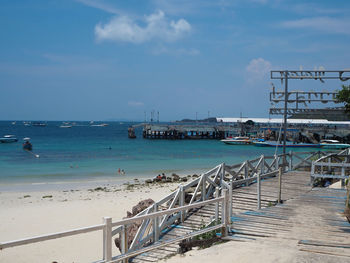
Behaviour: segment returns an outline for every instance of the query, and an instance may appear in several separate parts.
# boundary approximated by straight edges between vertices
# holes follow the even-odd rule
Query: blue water
[[[223,162],[233,164],[265,154],[273,155],[275,149],[271,148],[248,146],[236,146],[228,145],[216,140],[153,140],[143,139],[141,128],[136,131],[137,139],[127,139],[127,129],[131,123],[108,122],[109,126],[103,127],[90,127],[88,122],[77,122],[77,126],[70,128],[59,128],[62,122],[47,122],[47,127],[24,126],[22,122],[18,122],[14,126],[10,122],[0,121],[0,136],[7,134],[14,134],[20,141],[16,143],[0,144],[0,184],[36,183],[41,182],[59,182],[73,180],[77,181],[84,180],[97,180],[105,178],[119,178],[124,176],[117,173],[118,168],[124,169],[127,177],[137,177],[154,176],[162,172],[169,174],[173,172],[181,173],[192,172],[201,172]],[[40,159],[22,149],[22,137],[30,137],[33,145],[33,153],[40,155]]]

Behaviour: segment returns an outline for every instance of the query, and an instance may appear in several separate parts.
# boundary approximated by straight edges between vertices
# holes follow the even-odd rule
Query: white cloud
[[[110,5],[103,2],[104,1],[88,0],[76,0],[76,1],[81,3],[87,6],[88,6],[102,10],[108,13],[117,14],[121,14],[122,12],[118,9],[113,6]]]
[[[165,16],[164,12],[160,10],[150,15],[144,17],[145,26],[141,26],[128,16],[121,16],[112,18],[108,23],[104,24],[99,23],[95,27],[95,36],[98,41],[111,41],[120,42],[143,43],[155,39],[166,41],[174,41],[182,37],[191,31],[191,26],[185,19],[180,19],[177,21],[169,21]]]
[[[133,101],[128,101],[128,105],[134,107],[139,107],[144,106],[144,103],[143,102]]]
[[[251,79],[261,79],[267,75],[270,71],[272,67],[271,63],[269,61],[265,60],[262,58],[258,58],[256,59],[252,59],[248,65],[247,64],[246,70],[248,74],[248,78]]]
[[[323,32],[332,33],[345,34],[349,35],[350,33],[350,19],[338,19],[327,17],[314,17],[312,18],[307,18],[296,20],[286,21],[281,24],[282,27],[287,28],[304,29],[317,30]]]

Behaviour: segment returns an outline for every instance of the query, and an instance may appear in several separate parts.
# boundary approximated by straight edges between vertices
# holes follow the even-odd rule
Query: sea
[[[217,140],[176,140],[146,139],[142,138],[142,128],[136,129],[136,139],[129,139],[127,131],[130,126],[138,123],[122,122],[105,122],[109,126],[91,126],[89,122],[77,122],[70,128],[60,128],[63,122],[45,122],[46,126],[25,126],[22,121],[14,124],[10,121],[0,121],[0,137],[10,134],[15,136],[20,140],[15,143],[0,143],[0,191],[15,190],[25,188],[38,189],[50,186],[69,185],[86,183],[125,182],[129,180],[151,178],[162,173],[169,175],[176,173],[181,175],[198,174],[210,169],[223,162],[227,164],[233,164],[257,157],[262,154],[271,155],[275,153],[275,148],[233,145],[227,145]],[[22,150],[23,137],[29,137],[33,147],[32,153]],[[95,125],[102,122],[94,122]]]

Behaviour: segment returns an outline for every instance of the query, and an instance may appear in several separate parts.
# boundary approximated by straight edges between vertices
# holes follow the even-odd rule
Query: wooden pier
[[[232,205],[233,211],[230,228],[231,235],[224,239],[231,241],[248,242],[268,242],[272,243],[282,239],[284,243],[288,242],[301,252],[304,258],[313,258],[315,253],[327,256],[327,260],[322,262],[347,262],[350,258],[350,224],[345,221],[341,214],[344,208],[344,203],[346,199],[346,191],[326,188],[310,189],[310,172],[295,172],[284,173],[282,179],[282,196],[283,204],[274,205],[278,198],[278,177],[274,177],[261,182],[261,210],[257,210],[257,185],[255,184],[234,189],[232,194]],[[185,235],[194,231],[198,231],[204,224],[208,224],[215,215],[215,204],[197,210],[187,217],[185,221],[172,229],[160,241],[164,241]],[[155,262],[178,253],[179,244],[171,244],[171,245],[144,253],[135,257],[132,261],[137,263],[146,262]],[[236,249],[240,249],[236,245],[232,245],[232,255]]]

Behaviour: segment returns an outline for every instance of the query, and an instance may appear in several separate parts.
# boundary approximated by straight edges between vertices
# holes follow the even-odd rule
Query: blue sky
[[[2,99],[0,105],[0,120],[95,120],[118,119],[143,120],[145,110],[149,119],[151,110],[160,111],[160,120],[166,121],[188,118],[206,118],[210,110],[210,116],[233,117],[239,116],[268,117],[270,84],[269,71],[283,69],[312,69],[322,67],[329,70],[350,68],[349,42],[350,38],[350,1],[244,0],[142,0],[84,0],[36,1],[2,0],[0,4],[0,92]],[[335,90],[343,83],[331,80],[323,84],[318,81],[290,81],[290,90]],[[280,89],[281,83],[274,81],[275,86]]]

